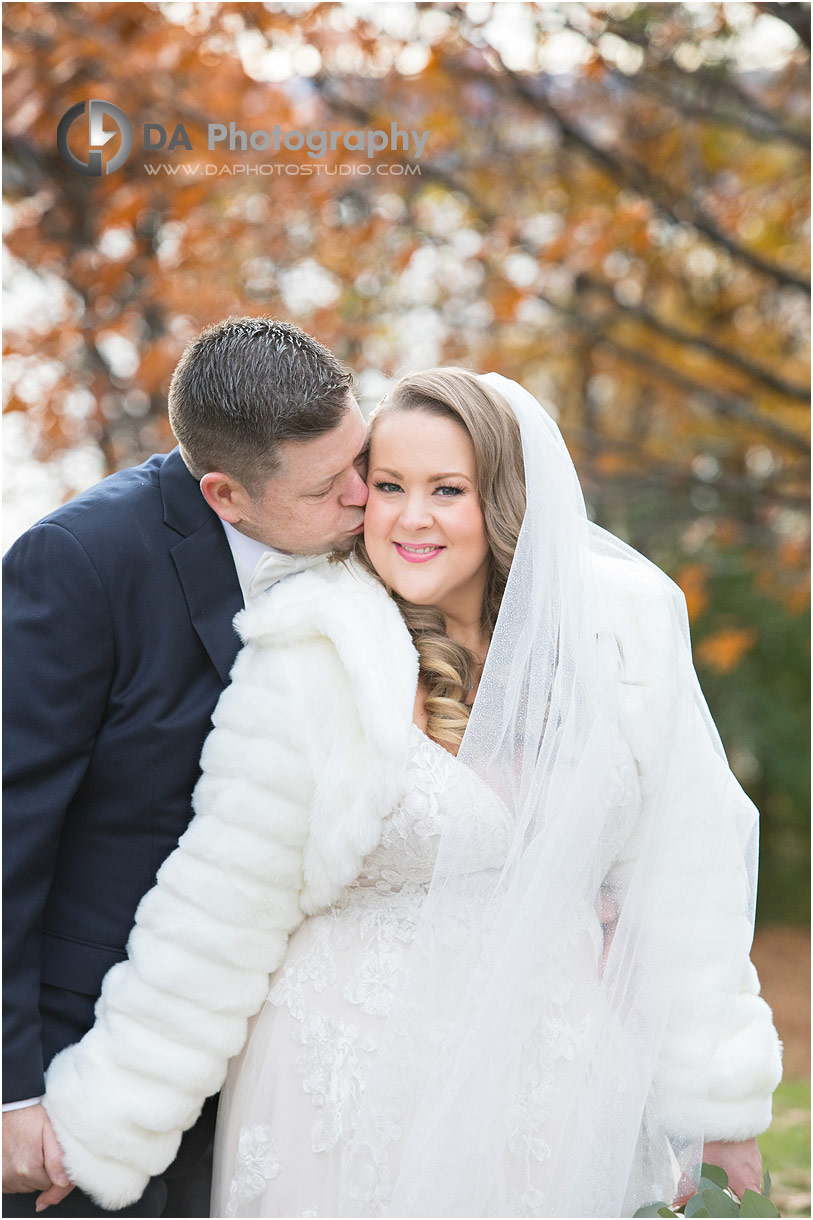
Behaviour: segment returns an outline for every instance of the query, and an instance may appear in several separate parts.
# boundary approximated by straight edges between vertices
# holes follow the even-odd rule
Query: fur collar
[[[319,776],[309,815],[309,834],[304,857],[304,887],[299,900],[306,915],[329,906],[357,876],[363,860],[378,844],[381,820],[401,796],[418,675],[418,656],[399,610],[380,583],[352,558],[339,563],[325,563],[280,581],[237,616],[234,624],[250,651],[294,647],[324,638],[332,643],[351,694],[346,713],[332,722],[318,723],[320,689],[307,689],[315,710],[313,732],[321,744]],[[328,694],[333,673],[327,668],[318,676]]]

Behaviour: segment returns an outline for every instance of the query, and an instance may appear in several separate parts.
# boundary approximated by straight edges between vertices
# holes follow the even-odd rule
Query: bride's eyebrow
[[[436,482],[443,479],[454,478],[464,479],[470,482],[471,477],[461,472],[445,472],[443,473],[433,474],[427,477],[426,482]],[[400,480],[404,476],[399,472],[388,468],[376,467],[369,474],[377,473],[390,475]]]

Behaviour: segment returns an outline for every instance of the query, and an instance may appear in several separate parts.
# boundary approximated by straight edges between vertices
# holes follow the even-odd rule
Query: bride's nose
[[[423,494],[417,493],[405,497],[400,516],[400,524],[404,529],[413,530],[418,530],[431,527],[434,522],[429,503]]]

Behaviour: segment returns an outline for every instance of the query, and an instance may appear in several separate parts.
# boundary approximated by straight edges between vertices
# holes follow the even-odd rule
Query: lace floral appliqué
[[[243,1128],[240,1133],[234,1171],[230,1186],[227,1213],[230,1217],[236,1215],[238,1207],[262,1195],[268,1182],[280,1174],[281,1164],[277,1145],[269,1126],[252,1126]]]

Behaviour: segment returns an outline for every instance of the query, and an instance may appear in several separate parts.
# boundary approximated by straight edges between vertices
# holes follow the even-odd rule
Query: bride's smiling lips
[[[402,544],[394,541],[393,545],[400,557],[411,563],[423,563],[434,558],[446,548],[442,545],[428,544]]]

